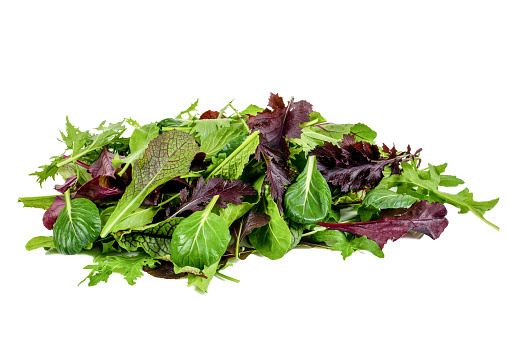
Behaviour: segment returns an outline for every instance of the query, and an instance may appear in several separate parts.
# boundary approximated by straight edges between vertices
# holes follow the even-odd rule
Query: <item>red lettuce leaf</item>
[[[368,187],[377,186],[383,177],[382,171],[386,165],[393,164],[397,164],[404,160],[404,155],[408,156],[411,154],[399,154],[395,157],[391,158],[382,157],[377,146],[363,141],[356,142],[353,135],[344,135],[342,142],[339,142],[340,148],[333,144],[325,141],[323,146],[319,146],[309,153],[309,155],[315,155],[317,159],[317,168],[328,182],[333,186],[338,188],[343,194],[353,190],[358,190]]]
[[[217,119],[219,116],[220,112],[216,111],[213,111],[209,110],[205,112],[200,115],[199,120],[210,119]],[[224,115],[222,115],[222,118],[226,118],[226,116]]]
[[[230,227],[230,232],[232,236],[233,242],[229,247],[228,245],[228,251],[232,253],[236,253],[236,248],[237,244],[255,229],[263,226],[267,224],[270,220],[270,216],[264,213],[251,210],[241,218],[235,221]]]
[[[222,178],[214,178],[210,179],[205,183],[204,177],[200,177],[195,188],[194,189],[190,198],[188,198],[188,190],[184,188],[180,193],[182,203],[178,211],[173,216],[173,217],[184,211],[194,211],[192,212],[203,210],[215,195],[219,195],[219,198],[216,203],[216,206],[222,208],[226,208],[228,203],[237,204],[237,205],[241,204],[243,195],[256,195],[257,191],[249,184],[244,183],[240,180],[226,180]]]
[[[45,212],[43,216],[43,224],[48,230],[52,230],[53,226],[57,219],[60,212],[65,206],[65,198],[62,196],[56,196],[52,204]]]
[[[447,213],[445,206],[439,202],[430,203],[427,201],[420,201],[413,204],[409,209],[400,211],[401,210],[382,210],[379,220],[373,221],[350,223],[318,223],[318,225],[327,227],[331,229],[338,230],[352,234],[358,237],[364,236],[374,241],[382,248],[390,238],[395,241],[411,230],[425,234],[433,239],[437,239],[448,225],[448,221],[445,217]]]
[[[101,153],[97,159],[90,167],[88,171],[91,175],[93,179],[98,176],[109,176],[114,177],[116,168],[113,166],[112,159],[114,158],[114,154],[108,151],[106,147],[104,147]]]
[[[63,194],[70,188],[76,185],[77,181],[77,177],[78,176],[74,175],[70,177],[69,177],[65,180],[64,184],[54,186],[54,189]]]

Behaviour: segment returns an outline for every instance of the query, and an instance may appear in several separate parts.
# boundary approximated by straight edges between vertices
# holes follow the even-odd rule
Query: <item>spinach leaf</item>
[[[377,188],[369,191],[366,195],[362,203],[365,206],[372,206],[378,209],[399,208],[408,208],[415,202],[419,200],[411,195],[404,194],[400,194],[387,189],[377,189]]]
[[[79,253],[84,248],[98,238],[101,228],[101,222],[98,208],[94,203],[89,200],[81,198],[71,200],[69,191],[66,192],[65,206],[58,216],[53,229],[53,238],[56,248],[59,253],[71,255]]]
[[[256,249],[260,253],[268,258],[273,260],[282,258],[287,252],[291,244],[292,237],[288,226],[285,221],[281,216],[276,202],[271,198],[268,187],[265,190],[265,196],[263,202],[262,211],[270,217],[270,220],[267,225],[257,228],[250,233],[248,237],[249,241]]]
[[[295,183],[288,188],[284,198],[284,205],[287,216],[292,220],[300,224],[312,224],[322,221],[328,214],[330,210],[332,197],[328,184],[316,167],[316,156],[310,156],[304,169],[297,178]]]
[[[220,195],[216,195],[207,206],[205,210],[201,211],[195,212],[177,225],[173,234],[171,245],[171,258],[174,263],[181,267],[190,266],[202,269],[217,262],[225,252],[231,237],[228,226],[223,218],[211,212]]]

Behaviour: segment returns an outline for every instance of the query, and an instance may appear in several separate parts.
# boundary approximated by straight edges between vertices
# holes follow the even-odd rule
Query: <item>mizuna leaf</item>
[[[171,246],[171,258],[174,263],[181,267],[190,266],[202,269],[217,262],[225,252],[230,239],[230,235],[229,230],[223,218],[211,212],[219,196],[217,194],[208,205],[204,211],[199,211],[192,214],[177,225],[172,237]]]
[[[429,203],[426,201],[420,201],[413,204],[410,209],[398,216],[397,210],[384,210],[379,220],[353,223],[318,223],[318,225],[327,227],[334,230],[338,230],[352,234],[358,237],[365,236],[374,241],[382,248],[390,238],[394,241],[400,238],[410,230],[414,230],[427,235],[433,239],[437,239],[444,230],[448,224],[448,220],[445,217],[447,213],[446,209],[441,203]]]
[[[138,255],[132,256],[117,256],[111,255],[103,257],[100,257],[95,265],[88,265],[83,268],[92,270],[87,277],[81,281],[78,285],[82,283],[87,279],[89,279],[88,286],[94,286],[101,282],[106,282],[112,273],[115,272],[122,274],[129,285],[134,285],[137,278],[143,276],[143,267],[148,266],[154,269],[158,261],[152,258],[148,254],[140,253]]]
[[[56,248],[59,253],[71,255],[79,253],[83,248],[93,242],[98,238],[101,228],[101,222],[98,208],[94,203],[86,199],[77,199],[71,200],[67,192],[66,194],[66,203],[64,208],[60,213],[54,225],[53,232],[53,237]]]
[[[152,224],[133,228],[129,230],[117,232],[114,236],[119,245],[128,251],[135,251],[140,247],[153,258],[169,260],[170,256],[170,249],[171,237],[175,227],[184,219],[182,218],[170,218],[156,224]]]
[[[326,181],[316,167],[316,156],[310,156],[305,168],[297,178],[295,182],[288,188],[284,198],[284,204],[286,215],[295,222],[301,224],[312,224],[322,221],[328,214],[331,207],[332,198],[330,189]]]
[[[224,160],[216,167],[213,170],[208,176],[208,178],[217,177],[222,177],[226,179],[237,179],[241,176],[245,166],[249,162],[250,157],[255,151],[259,143],[259,138],[258,136],[259,132],[254,132],[234,151]]]
[[[126,189],[115,210],[104,227],[101,233],[102,238],[110,232],[116,232],[115,226],[125,217],[141,205],[147,195],[159,186],[174,178],[188,173],[190,165],[195,155],[199,152],[199,148],[194,139],[187,133],[176,130],[171,130],[160,135],[151,141],[148,146],[143,157],[135,162],[132,168],[132,181]]]

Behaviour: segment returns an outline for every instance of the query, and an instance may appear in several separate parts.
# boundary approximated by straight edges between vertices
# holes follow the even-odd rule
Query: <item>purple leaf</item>
[[[63,194],[64,193],[70,188],[74,186],[76,184],[77,180],[77,176],[75,175],[70,177],[69,177],[66,179],[64,184],[60,185],[55,185],[54,189]]]
[[[390,238],[394,241],[400,238],[410,230],[413,230],[427,235],[433,239],[437,239],[447,226],[449,221],[445,218],[447,212],[445,206],[438,202],[430,203],[426,201],[420,201],[415,203],[401,214],[399,210],[383,210],[379,220],[353,223],[318,223],[318,225],[345,232],[350,233],[358,237],[364,236],[374,241],[382,248]]]
[[[197,184],[192,193],[192,196],[188,199],[188,192],[186,189],[182,190],[180,194],[182,202],[180,208],[173,216],[177,215],[186,210],[197,211],[203,210],[208,202],[216,195],[220,195],[215,205],[221,208],[226,208],[228,203],[237,204],[237,205],[242,203],[241,198],[245,195],[254,195],[258,193],[250,184],[246,184],[239,180],[225,180],[222,178],[211,178],[206,184],[204,178],[200,177]]]
[[[291,184],[291,179],[288,167],[276,162],[269,158],[265,158],[266,164],[267,165],[266,180],[270,183],[271,187],[270,193],[272,198],[276,201],[280,212],[283,212],[283,207],[284,195],[286,191],[286,185]]]
[[[48,230],[52,230],[53,226],[57,219],[59,214],[64,207],[65,205],[65,198],[62,196],[56,196],[52,204],[45,212],[43,216],[43,224]]]
[[[104,147],[100,155],[96,161],[91,165],[89,171],[93,178],[100,176],[109,176],[114,177],[116,168],[113,166],[112,159],[114,158],[114,154],[108,151],[106,147]]]
[[[240,242],[249,234],[255,229],[263,226],[267,224],[270,220],[270,216],[264,213],[251,210],[241,218],[235,221],[230,227],[230,231],[232,236],[233,242],[229,247],[230,253],[236,253],[236,244]]]
[[[124,191],[115,187],[111,183],[111,177],[107,176],[98,176],[88,181],[84,184],[72,195],[72,199],[79,198],[85,198],[93,201],[123,193]]]

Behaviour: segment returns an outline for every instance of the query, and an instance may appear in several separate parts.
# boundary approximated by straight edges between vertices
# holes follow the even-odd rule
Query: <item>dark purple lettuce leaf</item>
[[[54,189],[63,194],[70,188],[74,186],[76,186],[75,185],[77,181],[77,176],[75,175],[70,177],[69,177],[66,179],[64,184],[59,185],[55,185]]]
[[[222,178],[214,178],[210,179],[205,183],[204,177],[200,177],[192,193],[192,195],[189,199],[187,189],[183,189],[180,193],[182,203],[178,211],[173,216],[177,215],[184,211],[199,211],[204,209],[209,201],[216,195],[220,195],[216,203],[216,206],[222,208],[226,208],[228,203],[237,204],[241,204],[243,195],[256,195],[257,191],[249,184],[244,183],[240,180],[226,180]]]
[[[276,162],[269,158],[266,158],[266,167],[267,165],[266,179],[270,184],[270,193],[273,200],[276,201],[280,212],[282,213],[283,207],[284,195],[286,191],[286,185],[291,184],[291,178],[288,167],[283,164]]]
[[[270,216],[264,213],[251,210],[241,218],[235,221],[230,227],[230,231],[232,236],[233,242],[230,246],[230,248],[236,248],[236,243],[241,242],[244,237],[251,233],[255,229],[261,227],[267,224],[270,220]]]
[[[88,181],[79,188],[71,197],[72,199],[79,198],[85,198],[89,200],[94,201],[115,195],[122,194],[124,190],[117,188],[113,186],[111,177],[107,176],[98,176]]]
[[[437,239],[448,225],[448,221],[445,217],[447,213],[445,206],[439,202],[430,203],[427,201],[420,201],[415,203],[408,210],[383,210],[379,220],[353,223],[318,223],[318,225],[327,227],[331,229],[338,230],[352,234],[358,237],[365,236],[369,239],[375,241],[382,249],[389,239],[395,241],[411,230],[425,234],[433,239]]]
[[[323,146],[319,146],[309,153],[309,155],[315,155],[317,159],[317,168],[329,184],[337,188],[343,193],[368,187],[377,186],[383,177],[382,171],[386,165],[399,161],[400,158],[382,158],[377,146],[363,141],[356,142],[353,135],[345,135],[342,142],[339,142],[340,148],[333,144],[325,141]]]
[[[52,204],[45,212],[43,216],[43,224],[48,230],[52,230],[53,226],[57,219],[59,214],[64,207],[65,205],[65,200],[64,196],[56,196]]]
[[[98,176],[109,176],[114,177],[116,168],[113,166],[112,159],[114,158],[114,154],[108,151],[106,147],[104,147],[101,153],[97,159],[90,167],[88,171],[91,175],[93,179]]]

